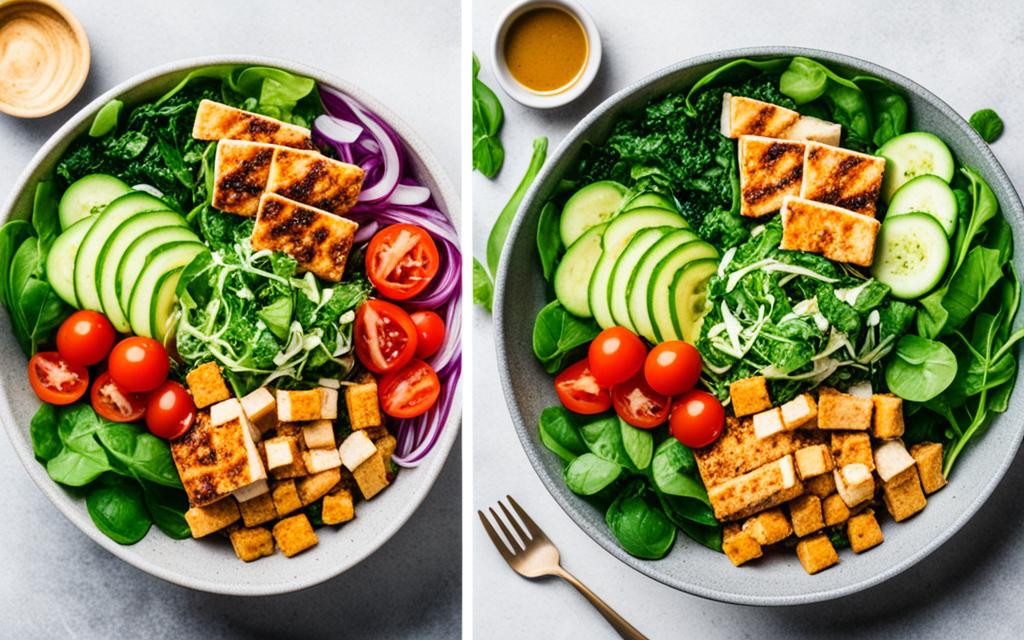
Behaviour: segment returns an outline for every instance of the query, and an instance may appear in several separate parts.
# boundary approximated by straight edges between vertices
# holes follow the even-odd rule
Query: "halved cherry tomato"
[[[391,303],[371,298],[362,304],[356,314],[354,337],[356,354],[365,367],[374,373],[385,373],[399,369],[411,361],[417,350],[418,341],[416,328],[410,316],[401,308]]]
[[[696,348],[681,340],[673,340],[656,345],[647,356],[644,366],[644,374],[647,381],[655,391],[668,396],[675,396],[690,390],[696,386],[701,372],[701,357]]]
[[[418,311],[411,314],[411,318],[416,328],[418,337],[416,353],[416,358],[425,359],[436,353],[443,344],[445,336],[445,327],[444,322],[438,314],[431,311]]]
[[[57,352],[39,352],[30,359],[28,365],[28,375],[31,386],[38,397],[45,402],[57,405],[66,405],[74,402],[83,396],[88,387],[89,379],[88,371],[85,367],[70,363]]]
[[[393,224],[374,234],[366,252],[366,271],[370,280],[383,296],[395,300],[406,300],[423,291],[439,270],[439,253],[433,240],[423,228],[409,224]]]
[[[90,396],[92,408],[105,419],[115,422],[131,422],[137,420],[143,416],[146,410],[146,398],[145,394],[130,392],[117,383],[108,371],[100,374],[93,384]]]
[[[591,371],[598,382],[605,386],[611,386],[628,380],[643,366],[646,349],[639,337],[624,327],[614,326],[600,332],[590,345],[588,353]]]
[[[670,398],[653,390],[640,372],[627,381],[612,387],[611,392],[612,401],[616,412],[623,420],[634,426],[645,429],[653,428],[665,422],[669,415],[670,403]]]
[[[672,405],[669,430],[672,435],[684,445],[695,448],[707,446],[719,437],[723,429],[725,418],[724,408],[715,396],[707,392],[694,389],[680,396]]]
[[[146,421],[149,431],[159,437],[170,440],[180,437],[192,426],[196,416],[196,408],[192,397],[182,385],[169,379],[149,394],[146,406]]]
[[[86,366],[96,364],[103,360],[109,353],[116,337],[115,331],[111,323],[104,315],[94,311],[81,310],[75,312],[62,323],[57,333],[56,340],[58,352],[69,362]]]
[[[148,392],[159,386],[167,377],[169,370],[169,356],[161,343],[151,338],[135,336],[122,339],[112,350],[109,357],[109,371],[114,380],[125,390],[137,393]]]
[[[421,415],[435,405],[440,392],[440,382],[434,370],[423,360],[414,359],[403,367],[383,376],[380,381],[380,395],[382,408],[386,414],[396,418],[411,418]]]
[[[608,388],[599,384],[590,369],[588,359],[584,358],[561,372],[555,379],[555,390],[561,401],[570,411],[581,414],[596,414],[607,410],[611,407],[612,403]]]

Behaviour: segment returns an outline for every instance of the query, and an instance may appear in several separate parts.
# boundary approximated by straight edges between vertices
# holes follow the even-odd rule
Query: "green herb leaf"
[[[146,508],[142,490],[138,482],[120,476],[105,475],[89,492],[86,498],[87,511],[97,528],[107,536],[119,544],[126,545],[134,544],[144,538],[153,522]]]
[[[893,359],[889,363],[885,372],[885,378],[890,390],[905,400],[917,402],[925,402],[939,395],[953,382],[957,372],[957,363],[955,355],[949,347],[942,343],[913,335],[907,335],[899,340]]]
[[[89,137],[100,138],[115,130],[117,126],[120,114],[123,108],[124,104],[121,100],[116,99],[112,99],[105,104],[98,110],[95,116],[88,132]]]
[[[640,429],[629,424],[620,418],[619,422],[623,446],[633,466],[640,471],[647,469],[651,464],[654,448],[652,435],[649,431]]]
[[[37,460],[44,464],[59,455],[63,447],[58,432],[59,413],[54,405],[43,403],[30,422],[30,434],[34,454]]]
[[[474,303],[485,308],[490,313],[492,309],[493,299],[493,284],[484,266],[474,257],[473,260],[473,297]]]
[[[504,150],[498,137],[503,121],[503,109],[495,93],[485,84],[477,78],[480,67],[479,61],[474,53],[473,58],[472,87],[473,164],[473,168],[491,179],[500,171],[504,158]]]
[[[591,453],[584,453],[570,462],[564,472],[565,481],[568,488],[578,495],[592,495],[597,493],[614,482],[623,471],[619,465],[605,460]]]
[[[487,243],[487,265],[491,274],[496,274],[504,244],[515,215],[526,193],[538,174],[546,158],[548,141],[546,137],[533,140],[533,151],[530,163],[524,176],[508,202],[499,215],[489,235]]]
[[[594,339],[601,330],[592,320],[579,318],[567,312],[556,299],[548,304],[539,312],[534,324],[533,335],[533,347],[535,355],[541,362],[548,373],[555,373],[564,368],[565,360],[579,348]]]
[[[543,444],[566,462],[570,462],[580,455],[587,452],[587,446],[580,434],[576,416],[569,412],[563,405],[554,405],[543,410],[539,419],[539,427],[540,437]]]
[[[1000,137],[1004,129],[1004,124],[1001,118],[994,110],[986,108],[975,112],[970,118],[969,123],[987,143],[993,143]]]
[[[607,510],[605,519],[611,531],[625,551],[637,557],[648,559],[659,559],[666,555],[675,541],[677,529],[661,509],[656,496],[646,485],[644,478],[637,478],[628,485]]]

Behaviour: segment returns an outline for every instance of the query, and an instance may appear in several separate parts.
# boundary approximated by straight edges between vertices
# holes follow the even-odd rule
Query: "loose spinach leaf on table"
[[[488,237],[486,256],[487,266],[492,276],[496,275],[501,255],[509,230],[522,201],[538,174],[546,159],[548,142],[546,136],[533,140],[533,150],[527,170],[508,202],[499,215]]]
[[[498,136],[503,123],[503,109],[495,93],[477,77],[480,69],[479,61],[474,53],[473,58],[472,81],[473,168],[492,179],[500,170],[504,160],[504,150]]]
[[[588,343],[598,335],[600,329],[593,320],[580,318],[566,311],[556,299],[548,304],[539,312],[534,324],[533,335],[533,347],[535,355],[548,373],[557,373],[567,364],[566,359],[575,353],[577,349]]]
[[[570,461],[564,471],[564,476],[567,487],[577,495],[593,495],[610,485],[621,475],[622,469],[618,464],[603,459],[592,453],[585,453]]]
[[[142,489],[136,480],[113,474],[106,474],[91,488],[86,498],[86,507],[91,518],[99,530],[119,544],[126,545],[135,544],[145,536],[153,522],[146,508]]]
[[[473,261],[473,297],[474,303],[485,308],[488,312],[492,311],[493,299],[493,283],[484,266],[474,256]]]
[[[970,118],[969,123],[987,143],[994,143],[1001,135],[1004,128],[1004,124],[1001,118],[994,110],[986,108],[975,112]]]

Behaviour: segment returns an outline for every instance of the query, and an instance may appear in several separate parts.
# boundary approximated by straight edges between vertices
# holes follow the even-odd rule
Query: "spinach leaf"
[[[652,435],[649,431],[640,429],[629,424],[619,418],[620,429],[623,446],[633,467],[640,471],[647,469],[651,464],[654,448]]]
[[[970,118],[969,123],[987,143],[993,143],[1000,137],[1004,129],[1004,124],[1001,118],[994,110],[986,108],[975,112]]]
[[[472,85],[473,166],[472,167],[491,179],[500,171],[504,158],[504,150],[498,137],[503,121],[503,109],[495,93],[477,77],[480,69],[479,61],[474,53],[473,58]]]
[[[951,281],[942,298],[942,306],[946,311],[943,332],[949,332],[959,328],[973,313],[985,299],[992,287],[1002,279],[1001,256],[998,250],[977,246],[969,252],[956,277]]]
[[[551,282],[555,272],[556,263],[562,247],[559,229],[559,212],[552,201],[548,201],[542,209],[539,218],[536,236],[536,241],[545,280]]]
[[[191,535],[191,530],[184,516],[189,507],[186,494],[182,491],[144,481],[142,481],[143,494],[146,507],[155,525],[165,534],[173,539],[188,539]]]
[[[643,478],[637,478],[630,483],[615,500],[607,510],[605,519],[610,529],[621,545],[629,554],[646,559],[660,559],[666,555],[675,541],[677,529],[660,508],[656,494],[648,488]]]
[[[592,453],[584,453],[570,462],[564,472],[565,481],[568,488],[578,495],[592,495],[597,493],[614,482],[623,471],[619,465],[605,460]]]
[[[823,283],[818,286],[816,297],[821,314],[836,328],[849,336],[856,336],[860,332],[861,324],[860,316],[852,306],[841,300],[835,295],[834,288]]]
[[[58,433],[59,412],[54,405],[43,403],[30,422],[30,434],[34,454],[37,460],[44,464],[58,455],[61,451],[63,446]]]
[[[153,522],[146,509],[142,489],[136,481],[120,476],[107,474],[91,488],[86,498],[87,511],[94,523],[100,531],[119,544],[126,545],[133,544],[144,538]]]
[[[14,335],[25,354],[29,356],[34,354],[39,344],[49,341],[54,331],[67,315],[69,309],[54,292],[44,277],[46,254],[38,237],[30,237],[24,240],[13,256],[8,275],[8,297],[12,304],[9,308]]]
[[[98,439],[112,459],[123,468],[124,475],[144,479],[157,484],[174,488],[180,488],[181,484],[167,443],[133,424],[127,423],[113,423],[107,422],[97,432]]]
[[[710,502],[706,491],[697,474],[696,463],[691,450],[683,445],[673,437],[669,437],[659,445],[655,452],[651,466],[651,477],[655,487],[664,494],[694,499],[710,506]]]
[[[513,220],[525,195],[539,173],[546,158],[548,141],[546,136],[533,140],[533,151],[530,163],[524,176],[506,205],[500,213],[488,237],[486,255],[487,267],[492,275],[496,275],[504,244]]]
[[[11,219],[0,229],[0,304],[11,310],[16,301],[10,297],[9,292],[11,266],[15,253],[25,241],[34,234],[29,220]]]
[[[605,416],[580,427],[580,434],[590,452],[603,459],[635,472],[639,471],[627,451],[620,426],[620,419],[616,416]]]
[[[37,183],[34,197],[31,221],[35,234],[38,238],[42,253],[46,254],[61,230],[58,213],[58,203],[54,184],[52,180],[44,180]]]
[[[874,130],[872,138],[874,145],[879,147],[892,138],[905,132],[907,125],[909,110],[908,104],[897,88],[889,82],[873,76],[856,76],[851,80],[859,86],[868,98],[871,108]]]
[[[474,256],[473,261],[473,297],[474,303],[483,307],[489,312],[492,312],[493,296],[493,284],[484,266]]]
[[[46,462],[46,469],[50,478],[57,483],[73,487],[80,487],[89,484],[103,473],[112,469],[106,460],[79,453],[65,446],[57,455]]]
[[[576,423],[577,417],[560,404],[543,409],[539,419],[539,432],[542,443],[566,462],[570,462],[578,456],[587,452],[587,446],[582,437],[579,428]]]
[[[957,373],[957,360],[951,349],[943,343],[914,335],[907,335],[899,340],[894,354],[885,371],[885,378],[890,390],[905,400],[917,402],[925,402],[939,395],[952,383]]]
[[[791,98],[800,106],[821,98],[829,108],[831,119],[843,125],[847,144],[854,147],[863,149],[868,147],[872,140],[872,129],[871,108],[867,98],[856,83],[835,73],[817,61],[800,56],[795,56],[780,77],[779,86],[780,91]]]
[[[123,101],[116,99],[112,99],[105,104],[99,109],[94,117],[88,132],[89,137],[100,138],[115,130],[117,126],[120,114],[124,106]]]
[[[691,117],[697,117],[698,110],[693,101],[694,96],[703,91],[708,87],[739,83],[759,73],[777,74],[786,67],[787,58],[775,58],[762,60],[742,59],[733,60],[716,68],[698,80],[691,88],[685,98],[686,113]]]
[[[588,343],[596,337],[600,329],[593,320],[579,318],[567,312],[556,299],[548,304],[538,313],[533,330],[533,347],[535,355],[541,362],[548,373],[555,373],[564,368],[565,360],[578,348]]]

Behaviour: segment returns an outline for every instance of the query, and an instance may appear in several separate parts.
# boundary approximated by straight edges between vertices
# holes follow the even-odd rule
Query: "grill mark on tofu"
[[[173,459],[191,504],[197,506],[210,504],[251,482],[248,452],[239,428],[246,428],[238,422],[231,422],[213,427],[208,412],[198,412],[194,426],[180,438],[171,442],[170,446]]]
[[[818,143],[809,143],[805,159],[805,171],[800,196],[808,199],[833,205],[869,216],[875,217],[885,166],[884,159]]]
[[[877,235],[880,223],[872,217],[826,204],[795,197],[787,197],[782,210],[783,234],[780,248],[786,250],[800,250],[818,254],[838,262],[846,262],[866,267],[872,265]]]
[[[260,196],[265,188],[274,152],[274,146],[234,141],[222,141],[218,146],[213,206],[220,210],[250,217],[256,215]]]
[[[710,446],[693,451],[703,481],[708,489],[793,453],[798,449],[825,442],[823,436],[815,430],[784,431],[764,439],[758,439],[754,433],[752,417],[739,418],[729,417],[722,435]]]
[[[242,110],[210,100],[203,100],[200,104],[193,127],[193,137],[202,140],[216,140],[227,139],[276,144],[299,149],[315,150],[311,137],[311,132],[307,129],[265,116]]]
[[[781,137],[800,117],[797,112],[769,103],[740,96],[732,96],[730,106],[730,127],[732,136],[753,135],[771,137]]]
[[[748,217],[757,217],[773,213],[779,209],[785,195],[798,195],[803,179],[803,161],[805,146],[802,142],[785,141],[759,137],[743,137],[740,142],[741,213]]]
[[[304,204],[341,216],[357,203],[365,172],[359,167],[325,157],[317,153],[280,149],[274,155],[267,186],[267,190]]]
[[[270,249],[284,252],[296,259],[301,270],[310,271],[324,279],[337,281],[341,279],[358,225],[351,221],[307,206],[275,194],[267,193],[263,195],[252,238],[253,249]]]

